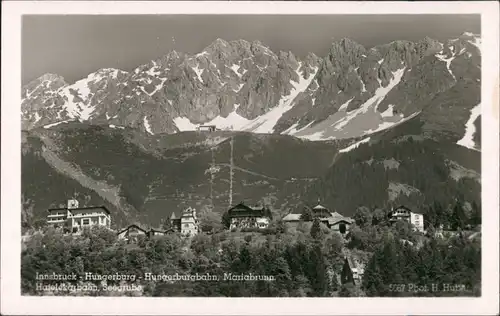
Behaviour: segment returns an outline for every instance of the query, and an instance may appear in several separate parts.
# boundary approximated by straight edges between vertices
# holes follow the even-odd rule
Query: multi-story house
[[[268,208],[262,207],[250,207],[246,205],[242,202],[230,208],[227,212],[230,219],[230,229],[237,228],[268,228],[271,218],[271,212]]]
[[[402,220],[408,222],[412,224],[415,230],[422,232],[424,232],[424,216],[419,213],[413,212],[408,208],[404,206],[400,206],[396,208],[393,208],[389,214],[389,221],[392,223]]]
[[[195,209],[194,209],[190,207],[183,211],[183,212],[181,216],[180,225],[181,223],[181,234],[184,236],[192,236],[196,235],[199,231],[199,223]]]
[[[62,227],[72,233],[80,233],[84,227],[88,227],[96,225],[110,228],[111,222],[111,215],[109,210],[104,206],[79,207],[78,200],[72,199],[67,201],[67,206],[64,208],[56,208],[48,210],[47,223],[58,227]]]

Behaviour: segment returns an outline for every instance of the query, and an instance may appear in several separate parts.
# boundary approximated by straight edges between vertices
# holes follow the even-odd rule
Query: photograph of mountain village
[[[22,189],[21,294],[32,296],[260,297],[416,297],[481,296],[481,40],[480,15],[296,15],[292,16],[226,15],[58,16],[24,15],[22,24]]]

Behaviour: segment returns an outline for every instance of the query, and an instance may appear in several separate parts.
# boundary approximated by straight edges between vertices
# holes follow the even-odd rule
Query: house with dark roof
[[[390,223],[394,223],[398,221],[405,221],[411,223],[416,231],[424,232],[424,218],[423,214],[417,213],[402,205],[395,208],[392,208],[388,215]]]
[[[311,209],[313,214],[313,217],[316,217],[321,219],[330,217],[331,215],[330,211],[325,207],[318,202],[318,204],[314,207]]]
[[[111,213],[105,206],[101,206],[79,207],[78,201],[74,199],[67,200],[67,206],[64,208],[56,208],[48,209],[47,223],[56,227],[62,227],[67,231],[73,233],[80,233],[85,227],[98,226],[102,226],[110,228],[111,222]]]
[[[181,231],[181,214],[177,214],[176,211],[173,211],[170,217],[170,224],[173,230],[179,232]]]
[[[317,218],[326,226],[334,231],[344,234],[348,232],[350,227],[354,221],[350,217],[345,217],[337,212],[332,212],[327,208],[319,203],[319,200],[317,205],[313,207],[306,207],[312,211],[313,218]],[[301,214],[288,213],[282,220],[285,222],[292,224],[302,221]]]
[[[140,235],[141,236],[147,237],[149,232],[145,229],[139,226],[139,224],[131,224],[117,233],[119,239],[124,239],[129,242],[136,242]]]
[[[331,217],[327,218],[327,227],[341,234],[345,234],[349,231],[350,227],[354,222],[354,220],[349,217],[345,217],[337,212],[333,212],[332,214],[331,212]]]
[[[239,228],[268,228],[272,215],[270,209],[265,207],[251,207],[241,202],[230,208],[227,212],[228,216],[230,219],[230,229]]]

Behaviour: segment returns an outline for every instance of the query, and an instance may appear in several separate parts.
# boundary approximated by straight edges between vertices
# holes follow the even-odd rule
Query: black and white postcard
[[[494,2],[352,2],[20,2],[2,4],[2,268],[1,272],[2,314],[106,314],[245,315],[408,314],[498,314],[498,186],[499,136],[498,97],[499,5]]]

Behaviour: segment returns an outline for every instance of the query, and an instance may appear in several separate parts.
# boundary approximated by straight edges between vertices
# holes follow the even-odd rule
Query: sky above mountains
[[[459,36],[465,31],[480,33],[480,15],[423,15],[317,15],[313,16],[273,15],[133,15],[124,15],[34,16],[24,16],[22,24],[22,83],[25,84],[47,72],[62,75],[68,83],[72,83],[101,68],[117,68],[129,71],[142,64],[166,54],[172,50],[189,53],[198,53],[217,38],[227,40],[244,39],[249,41],[258,40],[276,52],[280,50],[289,51],[302,57],[311,51],[321,57],[326,55],[331,44],[334,40],[346,37],[353,39],[366,47],[370,47],[396,40],[408,40],[417,41],[427,36],[439,40],[444,40]]]

